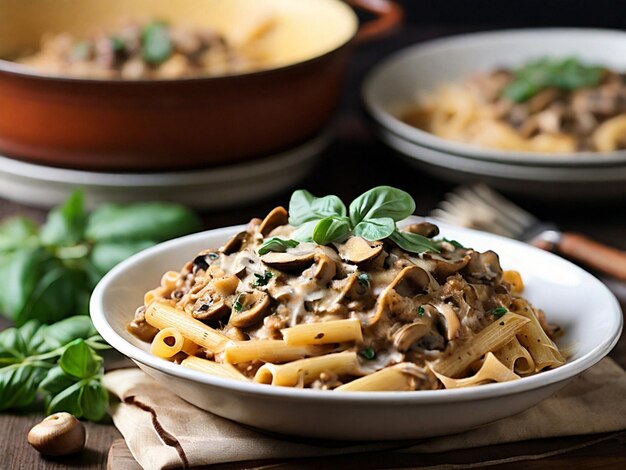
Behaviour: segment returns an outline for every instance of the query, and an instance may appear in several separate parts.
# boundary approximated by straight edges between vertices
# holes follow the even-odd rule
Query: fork
[[[462,186],[447,194],[444,199],[430,215],[441,221],[489,232],[530,243],[541,248],[553,251],[582,264],[626,282],[626,252],[600,244],[581,234],[560,231],[554,223],[543,222],[483,184],[471,186]]]

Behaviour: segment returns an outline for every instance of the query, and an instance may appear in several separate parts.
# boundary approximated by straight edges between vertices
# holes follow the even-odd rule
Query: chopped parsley
[[[267,285],[270,280],[273,276],[272,272],[268,270],[267,270],[262,274],[256,274],[255,272],[254,277],[255,275],[256,279],[253,284],[256,287],[264,286]]]
[[[508,311],[507,308],[503,307],[497,307],[493,309],[491,313],[493,314],[496,319],[498,319],[505,315]]]
[[[364,358],[368,360],[372,360],[376,355],[376,354],[373,348],[369,347],[367,347],[359,352],[360,355]]]
[[[357,280],[360,285],[367,287],[370,285],[370,278],[368,274],[366,273],[362,273],[358,275]]]
[[[243,308],[243,303],[242,303],[245,298],[245,293],[240,293],[235,300],[234,304],[233,305],[233,309],[237,312],[241,312]]]
[[[418,315],[418,316],[422,317],[424,315],[425,311],[423,307],[424,306],[419,306],[417,311]]]

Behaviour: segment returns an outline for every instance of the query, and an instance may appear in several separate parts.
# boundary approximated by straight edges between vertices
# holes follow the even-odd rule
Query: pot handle
[[[384,35],[394,29],[403,21],[404,15],[404,10],[399,4],[392,0],[345,0],[345,2],[354,8],[363,10],[374,14],[377,18],[367,22],[361,25],[355,37],[356,43],[362,43]]]

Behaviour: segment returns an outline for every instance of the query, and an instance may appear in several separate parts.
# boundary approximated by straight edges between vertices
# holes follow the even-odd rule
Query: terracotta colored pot
[[[402,14],[398,6],[385,0],[351,0],[347,3],[374,12],[378,18],[358,28],[358,21],[353,11],[339,0],[180,0],[173,2],[166,0],[28,0],[0,0],[0,57],[10,57],[35,46],[45,32],[67,31],[80,34],[123,18],[152,17],[203,24],[229,23],[261,6],[273,8],[286,26],[276,35],[276,66],[268,70],[233,76],[169,80],[135,81],[81,79],[50,76],[7,60],[0,60],[0,154],[49,165],[84,169],[150,171],[177,168],[206,167],[251,159],[294,146],[319,132],[329,120],[339,100],[342,81],[351,44],[389,30],[400,21]]]

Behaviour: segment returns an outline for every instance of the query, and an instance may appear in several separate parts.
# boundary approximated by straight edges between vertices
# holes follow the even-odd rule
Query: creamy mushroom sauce
[[[489,251],[483,253],[445,241],[440,241],[441,253],[407,253],[390,242],[368,242],[362,238],[352,237],[340,244],[321,246],[314,243],[302,243],[281,253],[271,252],[261,256],[257,251],[263,240],[273,236],[289,237],[293,230],[286,222],[286,216],[279,226],[273,221],[253,219],[244,232],[239,233],[220,249],[203,251],[180,271],[175,287],[168,291],[161,287],[161,299],[224,333],[234,340],[261,339],[282,339],[281,329],[300,324],[358,317],[363,329],[363,344],[332,344],[326,352],[341,350],[373,351],[374,358],[362,357],[363,371],[370,372],[398,363],[411,362],[418,366],[408,372],[414,376],[414,389],[434,389],[442,387],[425,362],[448,356],[459,345],[497,319],[492,310],[500,307],[509,308],[517,297],[511,293],[511,286],[503,280],[503,272],[496,253]],[[150,341],[157,331],[144,321],[145,307],[139,307],[129,330],[145,341]],[[334,388],[342,383],[341,378],[330,372],[322,375],[311,387]],[[430,223],[420,223],[404,229],[431,237],[438,235],[438,229]],[[237,366],[250,378],[262,364],[258,361]],[[554,330],[545,323],[543,315],[539,310],[538,316],[545,331],[552,337]],[[198,355],[211,358],[202,350]]]

